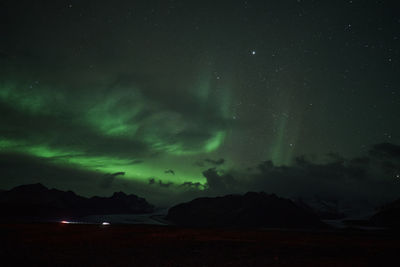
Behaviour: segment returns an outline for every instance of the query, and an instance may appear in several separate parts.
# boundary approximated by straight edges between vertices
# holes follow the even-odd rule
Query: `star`
[[[251,52],[252,55],[255,55],[256,53],[255,49],[254,51],[253,49]]]

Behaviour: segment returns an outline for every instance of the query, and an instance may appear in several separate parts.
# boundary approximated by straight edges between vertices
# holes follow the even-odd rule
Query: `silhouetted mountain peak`
[[[179,204],[169,209],[167,219],[179,225],[198,226],[215,226],[219,227],[230,226],[253,227],[272,227],[295,228],[315,228],[326,227],[315,214],[298,206],[291,200],[264,193],[249,192],[244,195],[229,195],[221,197],[207,198],[198,198],[186,203]]]
[[[129,196],[123,192],[119,191],[121,192],[114,192],[114,195],[113,193],[112,198],[125,198]]]
[[[20,192],[44,192],[50,190],[42,184],[40,183],[36,183],[34,184],[21,185],[16,187],[15,187],[9,191]]]
[[[49,217],[82,216],[99,214],[146,213],[154,211],[154,207],[143,198],[140,198],[135,195],[128,195],[122,192],[116,192],[110,197],[93,197],[89,199],[78,195],[71,191],[63,191],[56,189],[49,189],[41,184],[32,184],[19,186],[7,191],[0,192],[0,208],[5,218],[22,216]]]
[[[268,194],[264,192],[248,192],[243,195],[243,197],[246,199],[279,199],[279,197],[274,194]]]

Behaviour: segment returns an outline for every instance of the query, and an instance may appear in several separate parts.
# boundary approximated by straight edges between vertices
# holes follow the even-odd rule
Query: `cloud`
[[[214,192],[226,192],[231,191],[229,192],[235,191],[236,184],[237,184],[235,180],[232,175],[228,173],[226,174],[219,174],[217,170],[215,168],[211,168],[203,172],[203,176],[207,179],[207,187],[209,191]]]
[[[225,159],[221,158],[217,160],[209,159],[208,158],[201,161],[196,161],[194,164],[194,165],[199,167],[203,167],[207,165],[212,165],[217,166],[221,165],[225,163]]]
[[[173,175],[175,175],[175,172],[171,169],[167,170],[165,170],[164,173],[169,174],[169,173]]]
[[[204,161],[211,164],[216,165],[220,165],[224,164],[225,160],[222,158],[221,158],[217,160],[207,159],[204,160]]]
[[[382,159],[400,160],[400,146],[398,145],[393,144],[389,143],[381,143],[373,146],[371,150],[369,152],[370,155],[377,158]]]
[[[150,178],[148,182],[149,185],[157,185],[161,187],[167,188],[173,185],[173,183],[171,182],[164,183],[163,181],[159,179],[158,181],[154,178]]]
[[[185,182],[180,185],[182,187],[186,187],[190,188],[199,189],[203,187],[203,185],[199,182]]]
[[[223,172],[213,168],[204,171],[203,175],[207,180],[206,193],[216,195],[222,195],[230,193],[243,193],[249,191],[263,191],[289,197],[309,197],[318,196],[324,199],[333,199],[348,203],[368,203],[372,206],[397,197],[400,191],[400,182],[396,175],[400,173],[400,163],[398,159],[398,146],[390,144],[373,146],[370,152],[365,156],[347,159],[340,155],[329,155],[329,161],[322,163],[313,162],[304,156],[296,158],[293,166],[275,166],[272,161],[265,161],[258,164],[253,167],[241,170],[228,170]]]
[[[125,172],[118,172],[111,174],[111,176],[116,177],[117,176],[121,176],[125,175]]]
[[[171,186],[172,185],[174,184],[171,182],[163,183],[160,179],[158,182],[159,186],[163,187],[167,187],[167,188]]]
[[[198,182],[187,181],[181,184],[176,184],[155,178],[149,178],[147,183],[142,183],[131,180],[115,178],[125,175],[123,171],[106,174],[100,172],[83,170],[74,165],[57,165],[51,160],[15,153],[6,153],[0,153],[0,171],[2,187],[6,189],[16,185],[40,182],[49,187],[53,187],[65,190],[72,190],[83,195],[107,195],[114,191],[125,191],[139,195],[160,205],[173,204],[182,201],[187,201],[196,197],[221,195],[251,191],[263,191],[276,194],[284,197],[303,198],[317,196],[321,199],[337,200],[340,206],[343,201],[351,205],[359,203],[373,207],[383,202],[397,198],[400,191],[400,181],[397,176],[400,172],[400,164],[395,153],[386,153],[382,156],[377,157],[375,153],[369,153],[365,156],[347,159],[342,156],[332,157],[326,162],[322,163],[315,162],[304,156],[296,158],[294,166],[275,166],[272,161],[266,161],[256,164],[251,168],[220,170],[215,167],[204,170],[203,174],[207,182],[204,186]],[[370,151],[375,151],[377,147],[373,147]]]
[[[121,176],[125,175],[125,172],[115,172],[117,173],[108,174],[104,175],[104,177],[100,184],[100,188],[101,187],[105,189],[110,188],[114,180],[117,176]]]
[[[196,161],[194,164],[195,166],[200,167],[204,167],[205,165],[203,161]]]

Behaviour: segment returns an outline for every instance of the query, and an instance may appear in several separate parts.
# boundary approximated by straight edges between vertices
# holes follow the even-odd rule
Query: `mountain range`
[[[258,193],[254,192],[249,192],[243,195],[229,195],[221,197],[207,198],[198,198],[186,203],[179,204],[169,209],[166,219],[178,225],[185,226],[212,227],[261,227],[294,228],[324,228],[328,226],[322,223],[316,214],[309,210],[297,205],[291,200],[279,197],[273,194],[267,194],[263,192]]]
[[[44,219],[59,218],[78,217],[97,214],[126,214],[149,213],[154,211],[154,207],[144,199],[132,194],[128,195],[122,192],[117,192],[109,197],[99,197],[97,196],[89,198],[77,195],[71,191],[63,191],[55,189],[50,189],[39,183],[36,184],[22,185],[7,191],[0,191],[0,200],[1,218],[5,221],[12,219],[32,219],[37,218]]]

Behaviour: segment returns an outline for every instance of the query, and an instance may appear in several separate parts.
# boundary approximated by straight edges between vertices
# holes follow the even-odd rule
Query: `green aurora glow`
[[[235,180],[246,180],[250,170],[256,172],[260,163],[271,160],[275,166],[296,167],[296,156],[309,156],[316,162],[328,162],[326,153],[335,152],[345,159],[364,156],[372,144],[400,142],[398,114],[400,100],[399,51],[399,25],[394,2],[385,1],[231,1],[228,5],[222,1],[121,1],[117,3],[82,1],[5,1],[0,6],[0,16],[4,30],[0,42],[0,157],[4,175],[0,190],[24,183],[42,182],[46,185],[82,192],[89,195],[110,193],[114,189],[159,198],[160,202],[179,191],[190,199],[194,191],[207,187],[207,181],[221,177],[205,177],[205,172],[212,176],[236,173]],[[242,189],[269,191],[268,186]],[[226,193],[234,192],[217,183]]]
[[[110,92],[102,91],[102,97],[91,100],[86,99],[76,105],[71,105],[75,110],[68,110],[64,103],[77,101],[72,94],[61,94],[62,90],[40,84],[41,90],[36,90],[26,84],[8,82],[1,84],[0,101],[15,111],[37,119],[41,117],[58,120],[60,110],[69,117],[67,121],[63,120],[62,123],[71,122],[70,129],[77,130],[72,127],[86,127],[88,132],[104,138],[103,146],[109,146],[106,142],[107,138],[123,142],[133,142],[138,143],[140,151],[121,152],[117,151],[114,156],[106,153],[92,153],[90,147],[90,136],[84,136],[86,141],[79,140],[79,135],[69,140],[62,146],[52,142],[53,134],[60,134],[61,138],[68,138],[68,133],[51,133],[53,129],[48,132],[37,133],[32,136],[27,135],[17,138],[3,137],[0,141],[0,151],[16,152],[46,159],[57,165],[72,165],[79,168],[106,173],[124,172],[122,179],[134,179],[146,182],[153,177],[166,182],[181,183],[188,181],[205,183],[205,178],[201,175],[202,170],[193,166],[193,162],[199,157],[206,158],[208,153],[218,150],[226,135],[226,129],[213,124],[212,129],[204,129],[207,118],[202,117],[202,112],[195,114],[194,121],[179,111],[169,110],[161,106],[155,101],[148,99],[141,93],[140,89],[135,87],[117,88]],[[210,83],[202,82],[191,95],[192,100],[202,110],[213,101],[210,98]],[[229,116],[227,109],[229,103],[214,103],[222,108],[213,107],[219,120],[224,120]],[[170,168],[174,166],[176,175],[165,174],[164,171]],[[188,161],[188,155],[193,161],[188,164],[182,164],[176,169],[176,162],[184,162]],[[44,140],[37,136],[50,134]],[[227,101],[228,97],[222,95],[221,100]],[[148,160],[152,154],[159,155]],[[135,163],[139,159],[144,162]],[[39,88],[39,83],[33,85]],[[113,148],[109,148],[112,155]]]

